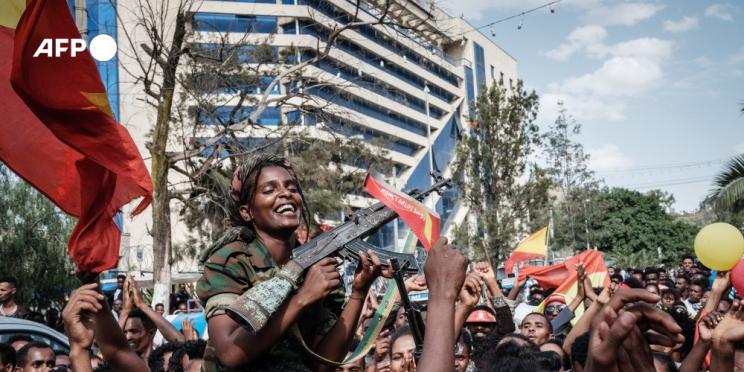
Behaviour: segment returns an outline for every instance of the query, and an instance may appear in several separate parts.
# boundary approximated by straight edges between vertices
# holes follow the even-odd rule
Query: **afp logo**
[[[68,55],[74,57],[88,49],[95,60],[102,62],[110,61],[115,55],[117,51],[116,41],[110,36],[105,34],[101,34],[96,36],[92,39],[89,48],[85,39],[77,38],[73,39],[61,38],[44,38],[32,56],[35,58],[42,56],[53,58],[58,58],[64,55]]]

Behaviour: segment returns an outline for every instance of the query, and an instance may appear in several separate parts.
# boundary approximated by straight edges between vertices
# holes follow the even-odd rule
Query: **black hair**
[[[657,269],[653,267],[646,267],[644,270],[644,277],[647,275],[652,274],[656,274],[658,275],[659,273],[658,269]]]
[[[510,343],[514,344],[524,352],[534,352],[539,351],[539,347],[531,340],[527,337],[519,333],[511,333],[503,336],[500,340],[509,339],[518,339],[525,342],[525,345],[520,346],[516,343],[512,341],[505,341],[500,345],[504,345]]]
[[[659,293],[660,290],[659,289],[658,285],[653,283],[649,283],[645,285],[644,288],[645,290],[648,287],[654,287],[656,288],[656,292]]]
[[[679,301],[680,297],[679,293],[676,289],[676,288],[673,287],[667,290],[664,290],[660,292],[660,296],[663,298],[665,295],[670,294],[674,297],[675,302]]]
[[[535,360],[539,366],[545,370],[550,371],[559,371],[562,366],[562,359],[560,355],[553,351],[541,351],[539,352],[531,353],[531,356],[535,358]]]
[[[672,358],[668,354],[659,352],[653,352],[653,358],[661,363],[667,370],[662,372],[678,372],[678,369]]]
[[[623,282],[623,278],[621,274],[616,273],[611,276],[611,280],[616,281],[619,283],[621,283]]]
[[[673,280],[669,279],[666,279],[662,280],[658,283],[665,285],[671,289],[671,288],[675,288],[675,284]]]
[[[563,369],[566,370],[570,370],[571,368],[570,363],[570,356],[564,351],[562,355],[563,355],[562,360]],[[563,340],[557,339],[551,339],[549,340],[548,340],[542,345],[541,346],[549,344],[553,344],[558,346],[562,351],[563,349]],[[561,356],[559,353],[559,357]]]
[[[51,347],[47,344],[43,342],[39,341],[32,341],[27,344],[17,351],[16,358],[16,365],[22,367],[26,365],[29,351],[33,348],[37,348],[42,349],[47,348],[51,350]]]
[[[492,358],[492,354],[494,350],[493,346],[498,344],[503,337],[517,336],[521,339],[525,339],[530,343],[529,339],[517,333],[511,333],[503,336],[498,332],[492,332],[487,335],[485,339],[481,340],[473,340],[473,345],[471,351],[471,358],[478,368],[478,370],[484,369],[481,363],[488,363]]]
[[[247,227],[253,232],[252,223],[244,221],[239,212],[239,207],[245,205],[251,205],[254,198],[259,177],[264,168],[273,167],[280,167],[288,171],[297,181],[296,187],[301,199],[303,208],[302,219],[306,226],[308,226],[308,235],[310,228],[310,217],[305,198],[297,176],[294,170],[287,159],[279,156],[264,154],[259,154],[254,157],[246,160],[238,167],[233,178],[233,187],[228,198],[226,206],[230,222],[234,226],[240,226]],[[242,235],[244,239],[252,241],[248,235],[244,232]],[[239,184],[239,190],[234,189],[236,180]]]
[[[460,342],[467,346],[472,351],[474,340],[470,332],[467,328],[463,327],[458,338],[455,342]]]
[[[689,254],[684,254],[686,255],[683,255],[680,261],[684,261],[686,259],[691,259],[693,262],[694,264],[695,258],[693,255]]]
[[[25,334],[15,334],[8,338],[7,343],[11,344],[17,341],[21,341],[32,342],[33,340],[34,339],[30,336]]]
[[[139,309],[135,309],[130,312],[128,317],[131,319],[132,318],[136,318],[140,319],[146,331],[152,331],[156,330],[156,327],[153,321],[148,317],[146,313]]]
[[[685,339],[679,351],[683,357],[687,355],[694,345],[694,336],[696,328],[696,321],[690,318],[685,306],[683,302],[675,302],[668,311],[672,317],[682,330],[681,334],[683,335]],[[681,310],[685,308],[685,312]]]
[[[668,271],[664,268],[658,268],[658,273],[665,273]]]
[[[525,315],[525,316],[520,324],[520,331],[522,326],[522,325],[528,316],[539,316],[544,318],[550,334],[553,334],[553,327],[550,321],[545,314],[541,313],[533,312]]]
[[[585,366],[588,355],[590,332],[586,332],[578,337],[573,341],[575,342],[571,345],[571,352],[570,354],[571,362],[580,364],[581,366]]]
[[[148,358],[148,364],[150,371],[155,372],[165,372],[164,365],[164,355],[169,352],[173,353],[181,347],[184,344],[180,342],[169,342],[162,345],[153,350],[150,354]]]
[[[704,291],[709,288],[708,287],[707,282],[704,280],[696,280],[691,283],[690,282],[690,286],[695,285],[700,286],[702,290],[703,291]]]
[[[528,370],[532,372],[537,371],[544,371],[531,355],[538,352],[540,348],[527,338],[519,334],[508,334],[503,337],[524,340],[525,344],[521,345],[514,341],[509,340],[502,342],[495,347],[491,347],[482,357],[477,363],[478,370],[499,371],[523,371]]]
[[[676,278],[676,280],[682,279],[685,280],[686,284],[690,285],[690,279],[685,275],[678,275]]]
[[[206,347],[206,341],[202,340],[195,341],[188,341],[184,343],[181,343],[179,348],[173,352],[169,360],[168,372],[183,372],[183,367],[181,363],[183,356],[186,355],[191,359],[203,358]]]
[[[62,355],[66,356],[69,356],[69,353],[67,351],[63,350],[54,350],[55,357],[56,356]]]
[[[409,325],[403,325],[395,331],[395,332],[391,338],[389,350],[389,352],[392,359],[392,354],[393,346],[397,339],[398,339],[405,336],[412,336],[412,332]]]
[[[15,277],[11,276],[2,276],[4,277],[0,277],[0,283],[8,283],[12,285],[13,287],[17,287],[17,280]]]
[[[16,364],[16,353],[14,348],[10,344],[4,343],[0,343],[0,365],[11,364],[14,368]]]
[[[633,276],[629,276],[625,281],[625,284],[629,286],[631,288],[637,289],[641,289],[643,288],[643,284],[638,280],[637,279],[632,277]]]
[[[126,280],[126,275],[122,274],[120,274],[116,276],[117,280],[121,279]]]
[[[555,371],[553,370],[547,369],[541,364],[542,360],[534,353],[529,353],[518,356],[508,355],[500,358],[497,364],[493,365],[491,372],[520,372],[524,371],[537,372]]]

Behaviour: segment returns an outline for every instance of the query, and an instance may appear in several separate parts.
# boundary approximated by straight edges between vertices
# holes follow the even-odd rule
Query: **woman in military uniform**
[[[382,270],[379,260],[371,251],[368,256],[360,251],[360,264],[353,282],[351,296],[345,305],[336,258],[325,258],[307,270],[302,284],[282,305],[257,334],[253,335],[226,314],[225,309],[236,301],[238,297],[257,283],[270,278],[291,258],[293,250],[297,245],[295,232],[302,222],[307,223],[309,219],[302,192],[293,169],[285,159],[268,155],[260,155],[243,163],[235,172],[226,206],[231,226],[213,246],[201,253],[201,259],[204,264],[204,272],[197,285],[197,292],[204,305],[210,335],[202,369],[207,372],[234,369],[246,371],[292,371],[321,370],[328,367],[318,363],[306,352],[306,348],[327,359],[339,361],[346,355],[357,327],[357,322],[369,287]],[[304,341],[294,336],[290,329],[296,323]]]

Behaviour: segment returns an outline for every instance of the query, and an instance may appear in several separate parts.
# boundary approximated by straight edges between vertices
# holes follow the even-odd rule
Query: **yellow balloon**
[[[721,271],[728,271],[736,265],[744,252],[744,237],[739,229],[727,223],[713,223],[702,228],[697,235],[694,242],[695,253],[700,261],[709,268]]]

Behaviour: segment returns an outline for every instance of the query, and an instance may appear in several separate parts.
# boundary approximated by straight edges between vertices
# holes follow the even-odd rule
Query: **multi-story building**
[[[370,24],[344,31],[334,45],[328,57],[306,69],[306,73],[331,85],[304,92],[336,106],[335,115],[325,115],[322,120],[287,107],[272,107],[263,114],[261,122],[263,126],[292,125],[335,127],[344,135],[372,140],[384,147],[396,165],[392,183],[402,190],[427,187],[432,180],[428,175],[431,168],[448,175],[457,139],[475,113],[468,106],[484,89],[502,76],[507,82],[517,78],[516,61],[487,37],[461,18],[449,15],[431,3],[414,0],[363,0],[358,8],[355,0],[233,0],[229,1],[197,1],[191,8],[196,40],[209,39],[209,34],[220,33],[236,40],[245,38],[247,32],[252,40],[267,39],[277,48],[293,46],[300,49],[297,59],[311,58],[316,46],[325,42],[331,30],[352,21],[355,14],[358,21],[374,21],[384,11],[393,22],[384,25]],[[127,126],[147,159],[147,152],[144,146],[155,112],[141,101],[142,87],[123,73],[136,62],[121,52],[118,59],[119,71],[108,71],[119,84],[109,85],[109,96],[122,124]],[[146,212],[134,220],[124,219],[126,261],[136,261],[138,256],[147,255],[150,239],[147,233],[149,217]],[[466,210],[457,203],[457,190],[452,189],[428,202],[441,215],[445,234],[465,217]],[[401,222],[397,228],[392,223],[371,239],[380,246],[395,246],[394,235],[402,239],[405,227]],[[110,10],[134,5],[132,0],[69,0],[106,10],[95,14],[111,15]],[[117,22],[114,31],[122,35],[122,27],[136,22],[119,11],[119,18],[103,20]],[[350,196],[349,203],[354,207],[367,206],[369,199]],[[175,218],[174,238],[178,239],[178,223]],[[280,86],[272,93],[281,94],[286,87]],[[105,28],[88,26],[91,31]]]

